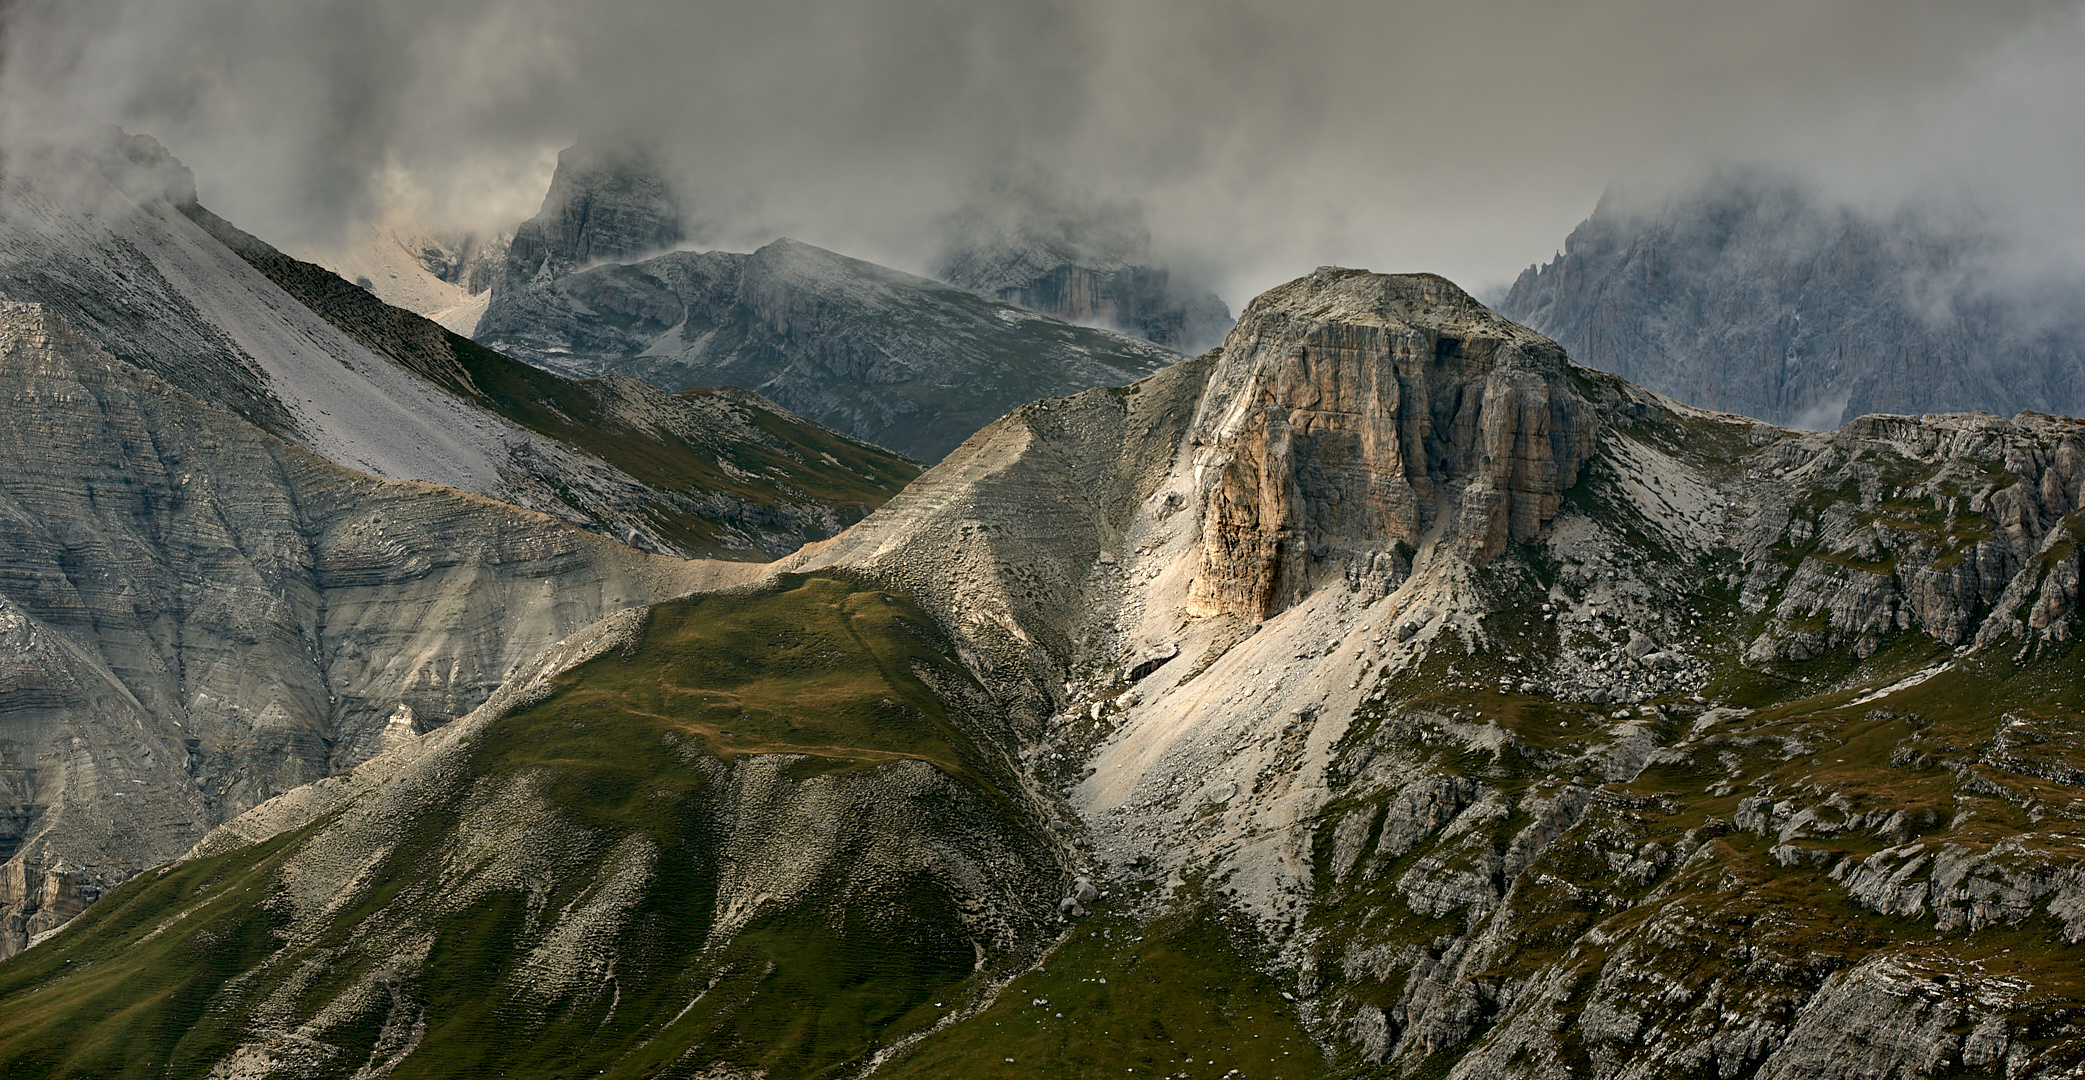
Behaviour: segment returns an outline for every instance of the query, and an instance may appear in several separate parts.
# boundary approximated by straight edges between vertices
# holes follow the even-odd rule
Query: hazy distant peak
[[[2006,416],[2025,408],[2068,413],[2085,408],[2085,290],[2072,281],[2000,273],[2008,243],[1971,205],[1926,201],[1874,212],[1857,211],[1788,177],[1766,171],[1733,169],[1712,173],[1683,188],[1661,192],[1611,191],[1568,237],[1555,260],[1526,269],[1499,304],[1501,312],[1555,337],[1576,359],[1691,403],[1806,427],[1829,427],[1866,412],[1923,413],[1982,409]]]
[[[582,144],[563,151],[539,214],[517,227],[497,287],[552,280],[590,265],[608,262],[626,262],[674,248],[687,237],[683,203],[654,152],[640,147],[601,148]]]
[[[1100,201],[1049,191],[1040,183],[1002,180],[986,187],[977,197],[945,219],[946,238],[938,276],[962,287],[988,293],[1020,287],[1061,266],[1072,265],[1108,273],[1151,262],[1151,236],[1137,204]]]
[[[1100,326],[1192,353],[1217,343],[1233,323],[1228,308],[1216,294],[1193,280],[1184,280],[1155,253],[1153,240],[1138,203],[1104,201],[1036,177],[1003,178],[981,188],[970,202],[944,219],[944,244],[935,275],[958,287],[1077,323]]]
[[[192,171],[155,139],[148,135],[127,133],[111,126],[106,151],[98,157],[105,174],[128,194],[142,202],[161,197],[176,206],[189,207],[197,204],[196,182]]]

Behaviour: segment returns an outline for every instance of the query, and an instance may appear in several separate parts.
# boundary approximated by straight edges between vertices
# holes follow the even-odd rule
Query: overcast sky
[[[1441,272],[1479,291],[1550,255],[1610,183],[1658,185],[1728,162],[1788,167],[1847,200],[1880,208],[1911,195],[1968,192],[2034,240],[2041,257],[2085,263],[2085,8],[2073,0],[1746,0],[1461,0],[1454,2],[1075,0],[700,3],[627,0],[1,0],[0,140],[111,122],[156,136],[194,169],[206,204],[278,244],[321,243],[358,217],[402,207],[437,225],[504,228],[536,211],[558,148],[635,133],[660,143],[749,243],[779,233],[920,271],[934,257],[934,223],[995,175],[1042,176],[1091,200],[1136,203],[1169,257],[1204,266],[1231,304],[1322,263]]]

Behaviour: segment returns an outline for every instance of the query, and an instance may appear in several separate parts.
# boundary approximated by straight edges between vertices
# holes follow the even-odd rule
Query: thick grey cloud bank
[[[320,241],[378,208],[404,206],[434,225],[500,227],[534,212],[557,149],[579,139],[647,138],[661,145],[734,244],[781,234],[924,270],[948,212],[1009,175],[1058,186],[1088,204],[1136,207],[1164,255],[1205,272],[1233,302],[1323,262],[1441,272],[1482,290],[1548,253],[1611,182],[1654,188],[1729,162],[1788,168],[1834,196],[1875,208],[1967,196],[2023,238],[2022,264],[2073,271],[2085,262],[2085,7],[2055,0],[1760,0],[1741,4],[1630,0],[1474,0],[1454,4],[1312,0],[1063,0],[705,3],[658,0],[13,0],[1,7],[0,144],[113,122],[157,136],[195,169],[205,203],[277,242]]]

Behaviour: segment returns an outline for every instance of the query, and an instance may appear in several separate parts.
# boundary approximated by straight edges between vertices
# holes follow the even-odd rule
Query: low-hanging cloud
[[[435,227],[499,228],[534,212],[558,149],[575,141],[642,140],[660,148],[691,192],[731,211],[735,243],[783,234],[915,269],[928,269],[948,214],[1014,170],[1030,169],[1092,204],[1133,205],[1167,257],[1200,267],[1234,301],[1323,262],[1444,273],[1476,289],[1497,284],[1551,249],[1611,182],[1676,183],[1716,161],[1785,168],[1847,202],[1884,208],[1943,190],[2014,226],[2039,265],[2072,270],[2085,262],[2085,215],[2075,178],[2085,166],[2085,13],[2054,0],[1766,0],[1740,5],[1638,0],[1479,0],[1451,5],[1340,0],[1068,0],[710,3],[529,0],[15,0],[0,7],[0,146],[114,123],[155,135],[194,168],[205,203],[278,243],[322,242],[354,221],[402,207]]]

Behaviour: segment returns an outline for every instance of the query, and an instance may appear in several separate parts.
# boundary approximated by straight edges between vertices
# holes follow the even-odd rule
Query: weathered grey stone
[[[266,799],[373,756],[401,732],[407,737],[470,711],[521,663],[564,635],[620,607],[657,600],[698,585],[709,566],[650,556],[537,514],[432,485],[380,480],[327,463],[110,356],[35,305],[0,307],[0,479],[0,766],[22,815],[0,818],[0,843],[21,887],[6,889],[28,924],[0,941],[0,955],[78,910],[72,895],[90,899],[138,870],[176,855],[218,823]]]
[[[623,263],[672,249],[688,235],[682,200],[666,178],[664,166],[642,147],[620,148],[580,145],[562,151],[539,214],[517,227],[506,249],[504,262],[490,283],[495,295],[556,279],[598,263]]]

